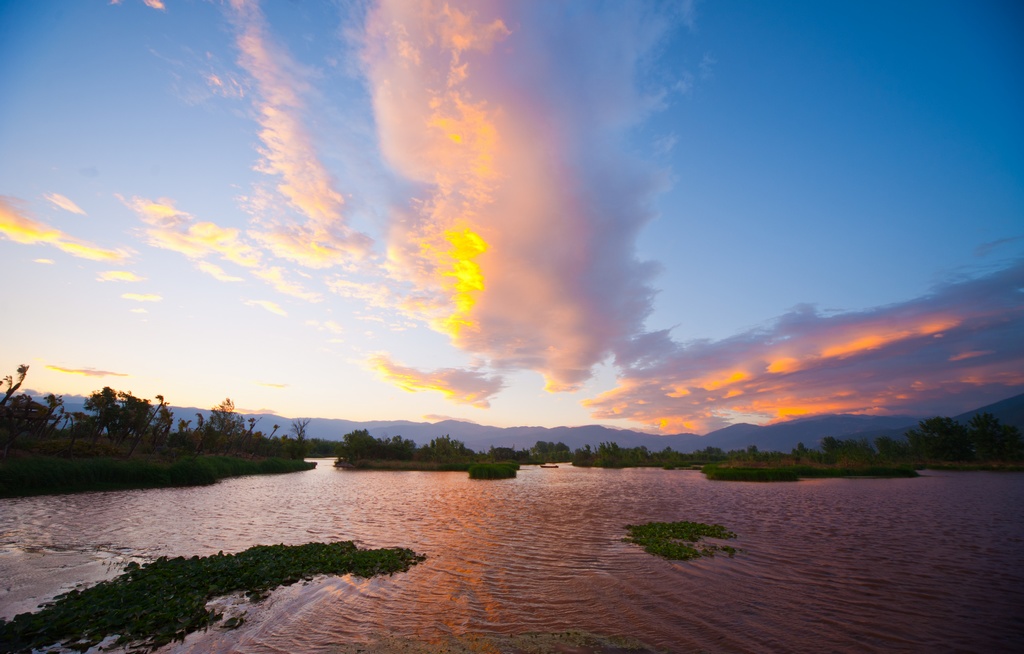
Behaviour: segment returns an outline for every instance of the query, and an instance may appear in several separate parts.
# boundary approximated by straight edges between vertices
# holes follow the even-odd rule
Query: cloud
[[[156,201],[139,197],[128,199],[118,195],[121,202],[134,211],[147,226],[145,233],[148,245],[177,252],[191,259],[200,259],[213,255],[241,266],[251,268],[261,265],[262,259],[260,252],[243,240],[238,229],[221,227],[213,223],[197,221],[189,214],[176,208],[173,200],[162,198]]]
[[[79,206],[65,196],[55,193],[44,195],[44,198],[59,208],[69,212],[81,215],[88,215]]]
[[[244,281],[241,277],[233,276],[227,273],[220,267],[214,264],[204,261],[200,261],[195,264],[199,270],[213,277],[219,281],[226,282],[239,282]]]
[[[40,258],[37,259],[33,259],[33,262],[41,264],[52,265],[56,262],[52,259]]]
[[[113,281],[134,282],[144,281],[145,277],[141,277],[130,271],[104,271],[99,274],[96,281],[105,282]]]
[[[46,369],[61,373],[68,374],[91,377],[129,377],[130,375],[126,374],[89,368],[75,369],[66,368],[58,366],[47,365]]]
[[[308,74],[299,68],[288,52],[270,38],[263,15],[255,1],[232,0],[232,16],[237,28],[237,44],[241,54],[239,63],[255,81],[258,103],[261,160],[255,169],[279,179],[276,189],[305,219],[303,223],[284,222],[254,234],[275,255],[311,268],[324,268],[345,263],[350,259],[363,257],[372,245],[369,237],[350,228],[343,213],[344,199],[330,174],[319,158],[312,138],[305,124],[303,94],[308,91],[305,80]]]
[[[111,250],[74,238],[51,226],[28,217],[27,213],[20,207],[21,203],[18,199],[7,196],[0,196],[0,235],[16,243],[31,245],[36,244],[48,244],[76,257],[97,261],[121,262],[129,258],[129,253],[123,249]]]
[[[299,283],[285,279],[285,270],[280,267],[270,267],[266,268],[253,270],[252,274],[266,282],[279,292],[314,303],[322,301],[322,297],[319,293],[308,291]]]
[[[243,303],[248,306],[260,307],[272,313],[282,316],[287,316],[287,312],[274,302],[265,300],[248,300]]]
[[[164,298],[157,294],[149,294],[125,293],[120,296],[124,299],[140,302],[160,302]]]
[[[468,404],[478,408],[490,408],[489,400],[504,388],[504,379],[498,375],[490,377],[478,371],[453,368],[444,368],[431,371],[424,371],[396,364],[387,354],[377,354],[370,358],[368,363],[383,379],[409,392],[430,391],[438,391],[445,395],[447,399],[460,404]]]
[[[641,227],[654,216],[653,199],[667,185],[665,173],[644,163],[624,146],[626,131],[662,105],[666,89],[645,87],[640,81],[640,66],[682,19],[640,3],[622,3],[605,12],[590,12],[586,4],[429,2],[407,3],[384,1],[368,15],[364,59],[384,156],[395,170],[424,189],[420,197],[394,216],[388,251],[388,269],[394,282],[408,286],[402,308],[451,338],[453,344],[502,368],[527,368],[543,373],[550,391],[574,391],[590,378],[594,367],[641,332],[655,293],[649,285],[657,267],[637,260],[634,243]]]
[[[700,341],[683,345],[672,342],[665,333],[646,335],[619,362],[622,371],[618,387],[583,403],[595,419],[628,419],[669,431],[710,430],[740,419],[759,422],[825,413],[953,415],[1005,397],[1023,387],[1024,383],[1024,262],[1012,267],[984,277],[942,286],[923,298],[860,312],[823,316],[812,307],[800,306],[767,326],[720,341]]]
[[[257,385],[270,388],[277,389],[284,389],[288,387],[288,384],[271,383],[257,382]]]

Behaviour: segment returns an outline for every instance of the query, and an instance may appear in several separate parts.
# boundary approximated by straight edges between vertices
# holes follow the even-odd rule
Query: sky
[[[30,365],[25,389],[82,396],[108,386],[178,406],[213,407],[229,396],[241,412],[362,420],[466,420],[500,427],[599,424],[658,433],[703,433],[738,422],[763,424],[822,414],[953,415],[1024,392],[1024,8],[1014,1],[701,2],[470,0],[56,0],[41,2],[0,1],[0,311],[0,375]]]

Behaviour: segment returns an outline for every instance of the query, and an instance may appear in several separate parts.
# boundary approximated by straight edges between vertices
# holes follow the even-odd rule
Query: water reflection
[[[629,634],[669,651],[854,651],[925,650],[1012,651],[1024,636],[1024,575],[1020,568],[1024,546],[1024,474],[948,473],[908,480],[820,480],[789,484],[712,483],[693,471],[552,469],[524,468],[514,480],[472,481],[463,473],[338,472],[325,462],[309,473],[230,480],[211,487],[0,500],[0,578],[27,580],[55,550],[85,556],[116,552],[118,556],[203,555],[272,543],[298,544],[316,540],[353,540],[365,547],[407,546],[428,555],[427,561],[402,574],[383,579],[331,578],[282,590],[251,611],[248,624],[236,632],[210,631],[179,651],[328,651],[332,643],[364,640],[380,630],[426,639],[477,632],[508,634],[579,629],[608,634]],[[739,535],[740,556],[680,563],[659,560],[621,541],[626,523],[682,519],[725,524]],[[0,588],[0,609],[8,610],[16,596]],[[73,582],[81,568],[71,565],[61,583]],[[54,580],[45,575],[37,581],[37,596]]]

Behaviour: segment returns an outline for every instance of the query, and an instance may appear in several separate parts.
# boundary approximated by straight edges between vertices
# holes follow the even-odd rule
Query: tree
[[[989,413],[975,414],[968,425],[968,436],[973,444],[977,457],[982,461],[1003,460],[1015,460],[1021,457],[1021,436],[1019,431],[1014,425],[1001,425],[999,419]]]
[[[933,417],[919,422],[918,428],[907,430],[906,436],[915,457],[925,460],[946,461],[969,461],[975,457],[974,448],[967,430],[954,419],[946,417]]]
[[[3,378],[3,382],[8,387],[2,399],[0,397],[0,407],[6,405],[8,401],[20,388],[27,374],[29,367],[27,364],[22,364],[16,369],[17,381],[16,383],[13,376],[7,375]]]

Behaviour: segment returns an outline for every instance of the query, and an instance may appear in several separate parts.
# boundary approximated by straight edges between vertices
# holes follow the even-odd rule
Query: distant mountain
[[[307,437],[341,441],[345,433],[364,428],[377,439],[399,435],[422,445],[437,437],[448,435],[476,451],[487,451],[491,446],[500,447],[529,448],[538,441],[561,442],[574,450],[589,445],[595,448],[602,442],[614,442],[623,447],[645,447],[656,452],[668,447],[682,453],[710,447],[718,447],[727,451],[755,445],[762,451],[790,451],[802,442],[807,448],[816,448],[825,436],[874,439],[881,435],[900,436],[917,424],[923,417],[907,416],[868,416],[839,414],[796,419],[767,426],[739,423],[700,436],[695,434],[656,435],[598,425],[547,428],[538,426],[496,427],[466,421],[448,420],[435,423],[400,420],[356,421],[340,419],[312,418],[307,426]],[[953,417],[962,424],[967,424],[976,413],[991,413],[1004,424],[1015,425],[1024,432],[1024,393]],[[279,426],[278,434],[288,433],[293,419],[271,414],[246,414],[245,419],[258,419],[257,429],[269,434],[275,424]],[[176,417],[195,422],[196,412],[209,418],[210,410],[184,407],[172,407]],[[80,396],[64,396],[65,407],[73,411],[82,411],[85,398]],[[44,394],[28,390],[33,396]]]

